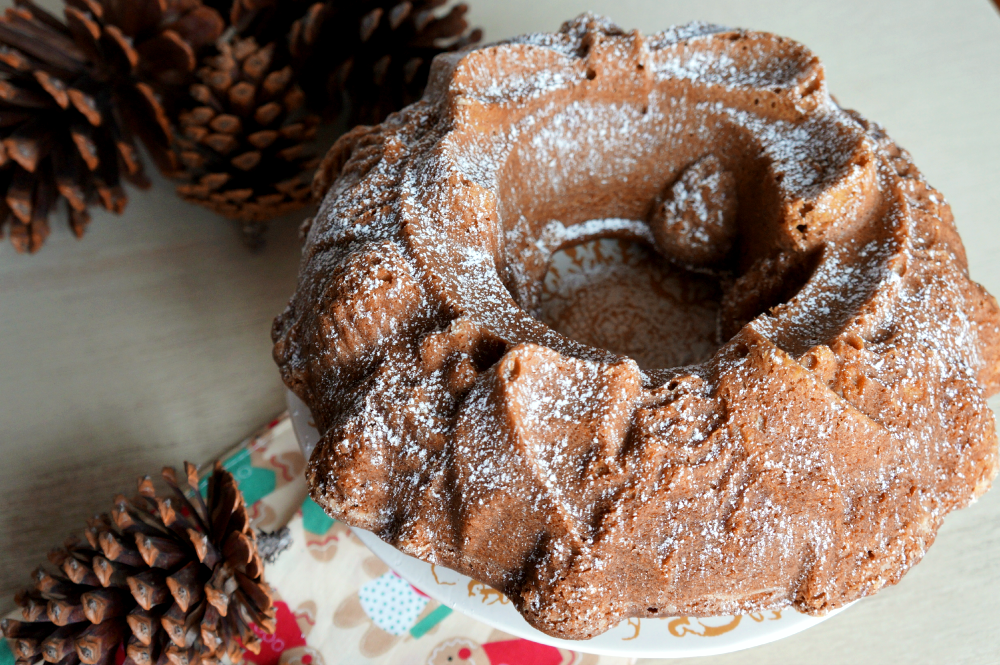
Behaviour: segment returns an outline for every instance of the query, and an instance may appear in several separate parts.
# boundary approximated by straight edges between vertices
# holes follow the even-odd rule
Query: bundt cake
[[[322,438],[307,469],[312,497],[334,518],[371,531],[406,554],[459,571],[505,592],[531,625],[556,637],[582,639],[601,633],[626,617],[703,616],[785,608],[820,614],[897,582],[930,546],[945,514],[985,493],[997,471],[997,438],[986,396],[1000,389],[1000,311],[995,300],[968,276],[966,258],[948,205],[879,126],[840,108],[828,93],[821,61],[805,47],[776,35],[692,24],[645,37],[588,13],[553,34],[530,35],[436,58],[424,98],[375,127],[356,128],[335,143],[316,178],[323,206],[303,229],[305,241],[297,291],[273,327],[274,355],[286,385],[310,406]],[[552,254],[595,238],[619,238],[651,247],[660,261],[718,284],[717,321],[708,358],[680,367],[646,367],[625,356],[560,335],[533,315]]]

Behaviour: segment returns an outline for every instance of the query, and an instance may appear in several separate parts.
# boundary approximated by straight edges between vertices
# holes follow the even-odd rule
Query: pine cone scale
[[[258,108],[255,113],[254,118],[259,125],[270,125],[276,121],[283,111],[282,105],[277,102],[269,102]]]
[[[34,192],[33,182],[31,178],[30,173],[21,169],[16,169],[13,180],[7,190],[6,202],[11,212],[24,224],[29,224],[32,218],[32,200]]]
[[[68,92],[68,96],[72,105],[87,121],[93,127],[100,127],[104,119],[97,102],[92,96],[76,88],[70,88]]]
[[[8,156],[29,172],[34,173],[41,158],[45,156],[50,145],[43,143],[46,136],[35,123],[27,123],[16,133],[3,141],[4,148]]]
[[[110,22],[120,22],[123,18],[119,15],[105,15],[105,8],[104,3],[99,0],[67,0],[67,5],[84,12],[88,12],[98,19]],[[110,9],[113,11],[113,7]]]
[[[19,51],[13,50],[8,47],[0,48],[0,70],[9,73],[29,73],[33,71],[34,67],[32,66],[35,61],[29,58]]]
[[[139,60],[139,54],[132,45],[130,39],[124,34],[120,28],[114,25],[108,25],[104,30],[104,34],[107,38],[104,43],[113,47],[113,56],[119,60],[119,68],[123,70],[131,72],[138,66]],[[167,34],[170,31],[165,31],[161,34]]]
[[[180,543],[170,538],[151,536],[141,533],[136,533],[135,538],[138,549],[146,565],[152,568],[171,569],[186,559],[188,554],[187,549]]]
[[[62,569],[67,578],[75,584],[79,585],[94,586],[98,586],[100,583],[98,578],[88,566],[74,557],[67,556],[62,565]]]
[[[114,589],[96,589],[84,594],[81,598],[86,619],[92,623],[101,623],[108,619],[125,615],[136,604],[132,598]]]
[[[82,604],[65,600],[53,600],[49,602],[47,614],[50,621],[57,626],[65,626],[69,624],[78,623],[86,619]]]
[[[71,39],[39,22],[32,22],[32,13],[19,9],[8,9],[4,17],[0,22],[0,41],[23,52],[44,64],[64,73],[70,74],[81,71],[86,55]]]
[[[71,655],[75,653],[75,645],[73,639],[74,629],[71,627],[63,627],[55,631],[42,642],[42,654],[44,661],[52,663],[58,663]]]
[[[42,70],[37,70],[33,72],[34,78],[45,91],[61,109],[67,109],[70,103],[67,85],[60,79]]]
[[[107,659],[113,658],[115,648],[120,643],[125,632],[125,622],[114,620],[98,624],[92,624],[83,630],[76,639],[75,644],[76,653],[80,660],[87,665],[96,665]]]
[[[144,609],[140,608],[130,612],[126,619],[133,636],[140,645],[148,647],[152,645],[156,633],[159,627],[153,616]]]
[[[169,84],[180,84],[184,78],[183,74],[194,71],[197,61],[193,47],[178,34],[171,30],[166,30],[157,36],[142,43],[136,50],[137,59],[144,63],[144,67],[151,72],[153,76],[162,82]]]
[[[83,187],[81,175],[83,168],[82,159],[74,144],[74,148],[69,148],[61,144],[56,145],[52,153],[52,161],[56,186],[61,196],[65,199],[72,210],[79,211],[85,210],[87,202],[87,193]]]
[[[5,81],[0,81],[0,100],[12,106],[33,109],[43,109],[51,106],[50,100],[43,96],[29,91],[17,88]],[[25,114],[29,117],[34,117],[30,114]]]
[[[220,15],[215,11],[207,7],[199,6],[175,22],[169,24],[168,28],[177,34],[186,42],[197,48],[210,44],[219,38],[225,30],[225,23]]]
[[[361,17],[359,24],[359,36],[361,43],[366,42],[371,38],[378,26],[383,14],[383,8],[377,7]]]
[[[70,128],[71,141],[76,149],[78,155],[83,161],[89,172],[95,172],[100,164],[100,159],[98,153],[98,146],[93,136],[93,132],[88,126],[81,123],[77,123]]]
[[[143,610],[150,611],[156,606],[166,602],[169,597],[169,590],[166,586],[163,574],[153,570],[149,570],[128,577],[127,580],[131,593]]]
[[[81,51],[85,52],[87,61],[99,61],[101,57],[101,51],[100,40],[102,32],[100,24],[91,14],[68,5],[64,12],[67,22],[67,29],[74,38]]]
[[[389,17],[389,25],[392,30],[398,29],[405,20],[409,17],[413,7],[410,2],[401,2],[390,10]]]

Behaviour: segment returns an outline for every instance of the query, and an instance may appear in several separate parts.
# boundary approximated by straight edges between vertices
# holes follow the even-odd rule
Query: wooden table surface
[[[0,248],[0,454],[0,610],[11,609],[10,595],[48,551],[96,511],[107,509],[112,494],[131,488],[132,477],[187,459],[202,461],[216,455],[283,409],[282,389],[270,357],[269,325],[294,287],[297,260],[296,215],[275,223],[266,251],[252,255],[242,247],[233,228],[205,210],[182,203],[160,179],[149,192],[133,192],[124,217],[97,215],[85,239],[77,243],[59,223],[44,250],[32,257],[18,256],[6,242]],[[472,0],[471,19],[495,39],[525,32],[557,29],[561,21],[589,8],[647,32],[695,19],[777,32],[806,43],[825,60],[830,88],[841,102],[884,124],[894,138],[911,151],[927,178],[950,200],[969,254],[972,276],[1000,295],[1000,17],[989,0],[839,0],[828,2],[792,0]],[[702,663],[1000,663],[1000,491],[993,491],[975,505],[950,516],[924,561],[901,582],[805,633],[747,652],[698,660]]]

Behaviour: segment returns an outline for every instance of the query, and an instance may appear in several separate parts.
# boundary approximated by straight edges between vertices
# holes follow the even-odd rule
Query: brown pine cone
[[[207,207],[226,217],[240,221],[244,238],[251,247],[260,247],[267,220],[307,205],[310,201],[310,181],[318,161],[309,149],[320,119],[304,110],[304,94],[295,82],[292,67],[275,67],[275,42],[261,48],[253,38],[231,38],[218,41],[216,54],[206,58],[197,75],[200,82],[191,86],[189,108],[179,114],[179,134],[176,144],[185,183],[178,187],[179,194],[187,200]]]
[[[350,111],[349,124],[377,124],[390,113],[419,99],[425,87],[433,58],[440,53],[455,50],[481,40],[482,30],[469,30],[465,18],[468,8],[463,2],[438,16],[449,0],[327,0],[319,2],[299,0],[232,0],[230,23],[262,40],[279,38],[274,33],[278,26],[291,26],[287,38],[291,60],[310,107],[328,118],[337,117],[346,104]]]
[[[169,148],[171,132],[161,95],[186,81],[196,64],[196,50],[220,36],[225,24],[217,11],[203,6],[199,0],[67,0],[64,22],[27,0],[15,0],[16,7],[8,9],[0,21],[0,146],[0,231],[9,223],[12,243],[19,252],[36,251],[49,234],[48,217],[62,198],[66,202],[71,230],[80,238],[89,220],[88,207],[96,204],[120,213],[127,202],[122,180],[147,187],[136,139],[141,140],[158,167],[170,173],[176,166]]]
[[[74,538],[48,556],[57,572],[39,568],[32,574],[34,585],[15,597],[22,610],[22,620],[5,619],[0,626],[11,643],[18,665],[35,665],[44,662],[65,665],[112,665],[121,645],[127,654],[125,665],[220,665],[225,655],[235,664],[242,660],[243,647],[257,653],[262,643],[251,626],[272,634],[276,625],[270,590],[262,578],[263,567],[244,502],[233,476],[218,463],[207,483],[207,501],[201,497],[196,467],[185,464],[189,492],[183,491],[173,468],[165,468],[162,473],[174,496],[158,498],[149,477],[140,479],[136,498],[116,497],[113,511],[90,520],[84,543]]]

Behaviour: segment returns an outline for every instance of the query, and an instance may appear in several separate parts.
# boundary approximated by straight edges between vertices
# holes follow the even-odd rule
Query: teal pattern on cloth
[[[332,527],[335,522],[333,518],[326,514],[322,508],[310,498],[307,496],[302,505],[303,521],[303,527],[305,531],[317,535],[324,535]]]
[[[252,505],[275,490],[277,477],[274,470],[252,466],[252,452],[247,448],[242,448],[233,455],[222,462],[223,467],[233,475],[248,507]],[[207,485],[209,474],[201,480],[199,487],[202,495],[207,496]]]
[[[450,614],[452,613],[452,609],[445,605],[440,605],[410,629],[409,632],[414,639],[418,639],[428,632]]]
[[[0,638],[0,665],[15,665],[16,659],[11,649],[7,639],[3,638]]]

